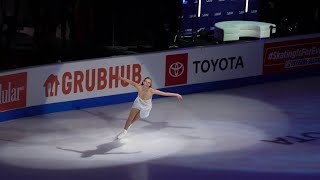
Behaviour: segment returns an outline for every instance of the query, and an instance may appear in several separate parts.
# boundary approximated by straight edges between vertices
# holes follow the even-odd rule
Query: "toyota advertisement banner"
[[[178,51],[175,53],[171,53],[166,56],[165,87],[169,86],[189,84],[193,84],[227,80],[247,77],[261,75],[262,73],[262,51],[263,43],[246,43],[244,44],[237,44],[225,46],[207,47],[191,49],[186,53],[182,53]]]

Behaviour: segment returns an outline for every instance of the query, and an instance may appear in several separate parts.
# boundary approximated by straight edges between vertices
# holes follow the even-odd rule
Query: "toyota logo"
[[[183,64],[179,62],[176,62],[172,64],[169,68],[169,72],[170,76],[174,77],[178,77],[182,75],[184,71],[184,66]]]

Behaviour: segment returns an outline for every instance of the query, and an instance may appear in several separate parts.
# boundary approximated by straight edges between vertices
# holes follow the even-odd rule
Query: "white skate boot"
[[[127,130],[124,129],[117,137],[117,139],[121,139],[127,134]]]

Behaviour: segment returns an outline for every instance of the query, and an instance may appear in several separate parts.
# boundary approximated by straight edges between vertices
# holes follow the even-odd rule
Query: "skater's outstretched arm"
[[[153,94],[155,94],[163,96],[173,96],[177,97],[179,101],[183,100],[183,97],[179,94],[178,93],[164,92],[159,90],[153,89]]]
[[[129,79],[118,76],[118,80],[120,80],[124,81],[137,88],[139,87],[139,84]]]

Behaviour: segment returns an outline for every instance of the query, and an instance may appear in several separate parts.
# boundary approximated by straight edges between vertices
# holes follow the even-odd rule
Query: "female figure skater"
[[[117,139],[120,139],[124,137],[127,133],[129,127],[136,121],[140,118],[144,118],[148,117],[150,112],[152,108],[152,95],[155,94],[165,96],[173,96],[177,97],[179,101],[183,100],[182,96],[180,94],[167,92],[163,92],[152,88],[152,80],[150,77],[146,77],[141,84],[139,84],[128,79],[122,77],[118,77],[118,79],[126,82],[135,87],[138,91],[138,95],[134,102],[127,120],[123,130],[117,137]]]

